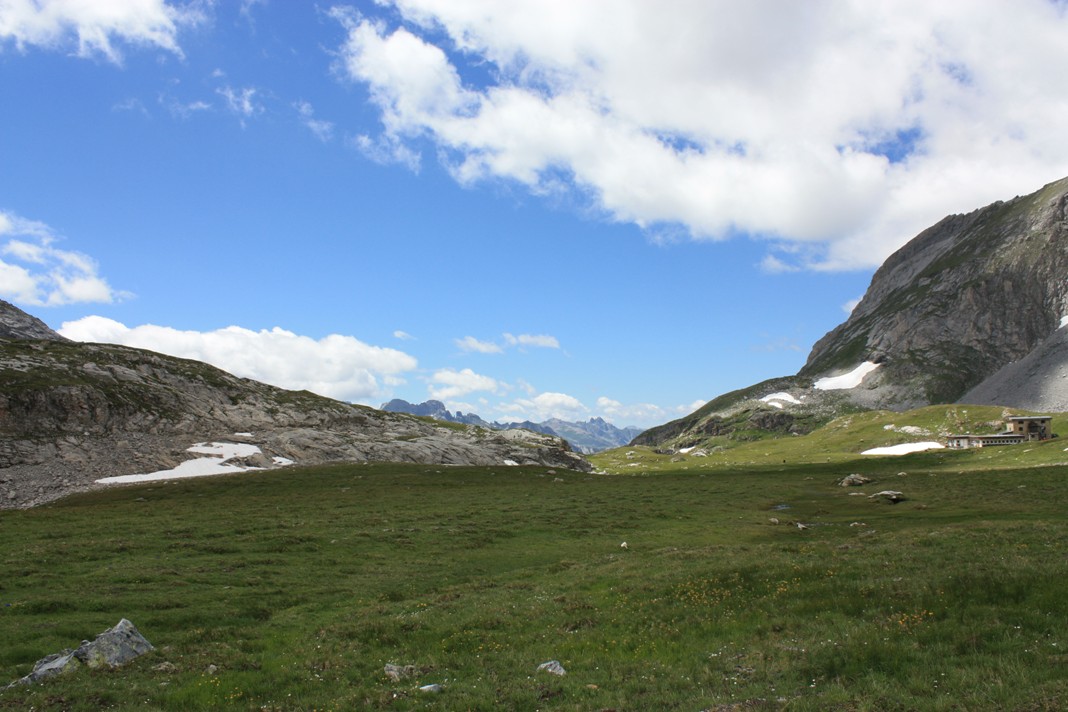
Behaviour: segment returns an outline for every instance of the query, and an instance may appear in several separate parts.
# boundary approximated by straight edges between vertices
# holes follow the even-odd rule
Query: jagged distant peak
[[[632,426],[619,428],[599,417],[593,417],[585,422],[574,422],[553,418],[538,423],[530,421],[514,422],[487,422],[475,413],[449,412],[440,401],[429,400],[416,405],[397,398],[382,405],[381,410],[427,416],[440,420],[476,425],[498,430],[521,429],[562,437],[577,451],[588,454],[628,444],[642,429]]]

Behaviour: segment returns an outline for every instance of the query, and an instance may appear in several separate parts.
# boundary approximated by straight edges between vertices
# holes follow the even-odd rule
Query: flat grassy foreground
[[[333,466],[125,487],[79,496],[37,510],[0,513],[0,685],[28,673],[36,659],[93,637],[126,616],[158,649],[117,671],[88,671],[0,692],[0,708],[48,710],[144,709],[339,710],[367,709],[660,710],[1059,710],[1068,706],[1068,466],[967,472],[946,469],[935,454],[818,464],[700,469],[639,475],[589,475],[528,468],[451,468],[391,465]],[[385,663],[416,666],[416,676],[394,683],[383,673]],[[876,484],[842,488],[835,482],[850,471],[876,476]],[[897,505],[879,504],[863,495],[898,489],[910,499]],[[536,672],[539,663],[560,660],[567,676]],[[417,690],[430,682],[444,686],[438,694]]]

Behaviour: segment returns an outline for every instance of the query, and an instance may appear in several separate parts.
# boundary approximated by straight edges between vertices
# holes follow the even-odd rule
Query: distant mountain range
[[[486,421],[475,413],[450,412],[441,401],[431,400],[416,404],[400,399],[395,399],[382,405],[380,410],[428,417],[442,421],[461,423],[497,430],[523,429],[564,438],[577,453],[590,454],[625,445],[641,433],[642,429],[633,426],[619,428],[599,417],[583,422],[572,422],[554,418],[540,423],[528,421],[503,423]]]
[[[1042,412],[1068,412],[1068,181],[1067,177],[1026,196],[1000,201],[966,214],[948,216],[900,248],[876,272],[866,293],[847,320],[815,343],[805,366],[794,376],[773,379],[714,398],[697,411],[678,420],[645,431],[634,443],[672,448],[729,446],[730,442],[809,432],[835,417],[851,412],[876,409],[900,411],[927,405],[951,403],[1004,406]]]

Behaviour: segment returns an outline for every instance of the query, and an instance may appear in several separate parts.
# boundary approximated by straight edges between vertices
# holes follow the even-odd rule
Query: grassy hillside
[[[0,692],[0,709],[95,710],[100,708],[286,710],[412,709],[699,710],[1061,709],[1068,704],[1068,563],[1063,554],[1068,544],[1068,472],[1061,466],[989,469],[950,466],[939,454],[871,459],[835,455],[830,462],[744,465],[677,463],[659,474],[589,475],[524,468],[478,469],[383,465],[337,466],[143,485],[76,496],[43,508],[0,514],[0,682],[24,676],[37,658],[92,637],[127,616],[159,649],[119,671],[87,672]],[[888,506],[853,494],[891,488],[906,493],[908,501]],[[858,470],[877,478],[868,488],[841,488],[836,479]],[[386,663],[415,665],[416,676],[393,683],[382,672]],[[556,658],[568,670],[564,678],[536,672],[537,665]],[[445,686],[440,695],[417,691],[430,682]]]
[[[1068,463],[1068,413],[1053,418],[1053,432],[1066,436],[1042,443],[1008,447],[993,447],[960,451],[942,450],[908,457],[860,456],[864,450],[905,443],[931,441],[944,443],[946,435],[954,433],[994,433],[1004,430],[1004,415],[1024,412],[995,406],[939,405],[903,412],[877,411],[860,412],[838,418],[807,435],[771,437],[751,442],[712,438],[694,452],[703,450],[706,456],[668,451],[660,452],[651,447],[626,447],[600,453],[589,458],[600,471],[612,474],[681,471],[735,467],[765,467],[784,473],[794,465],[857,461],[859,470],[898,470],[901,463],[917,458],[927,467],[959,471],[995,468],[1015,468]]]

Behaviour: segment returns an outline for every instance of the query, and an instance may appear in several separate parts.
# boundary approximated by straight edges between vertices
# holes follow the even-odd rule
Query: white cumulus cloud
[[[451,400],[475,392],[483,391],[496,393],[502,387],[496,380],[490,377],[475,373],[472,369],[466,368],[459,371],[449,368],[437,370],[432,376],[428,389],[432,398],[440,400]]]
[[[581,418],[590,411],[580,400],[568,394],[553,392],[544,392],[530,398],[518,398],[510,402],[502,403],[497,406],[497,410],[500,415],[498,419],[514,421],[530,420],[534,422],[538,422],[554,418],[559,418],[565,420],[575,420]]]
[[[663,408],[654,404],[645,403],[633,404],[624,404],[617,400],[602,396],[597,399],[597,408],[600,416],[619,427],[624,427],[630,425],[645,425],[663,422],[668,419],[669,415]]]
[[[730,2],[726,0],[622,0],[606,3],[529,0],[381,0],[401,16],[393,25],[349,11],[333,11],[348,33],[339,53],[340,73],[366,86],[382,120],[382,135],[364,141],[410,158],[428,144],[460,182],[511,179],[540,194],[567,185],[612,219],[656,230],[679,225],[695,239],[725,239],[741,232],[768,241],[767,270],[869,268],[941,216],[1036,188],[1068,173],[1068,144],[1062,137],[1068,118],[1068,73],[1050,70],[1068,64],[1068,12],[1064,3],[1045,0],[951,2],[839,0]],[[486,79],[464,81],[468,67]]]
[[[126,297],[127,293],[113,289],[100,274],[96,261],[83,253],[61,249],[55,246],[59,241],[50,227],[43,223],[26,219],[9,212],[0,211],[0,297],[31,306],[57,306],[84,302],[111,303]]]
[[[177,35],[181,26],[198,24],[205,16],[196,3],[176,3],[163,0],[0,0],[0,42],[12,41],[21,51],[30,46],[61,50],[76,42],[78,55],[84,57],[100,55],[117,64],[122,62],[122,55],[115,42],[157,47],[181,56],[182,52],[177,42]]]
[[[403,382],[400,375],[418,367],[416,358],[398,350],[369,345],[351,336],[332,334],[317,340],[279,328],[255,331],[236,326],[205,332],[150,325],[129,327],[117,321],[98,316],[92,316],[63,324],[60,333],[73,340],[119,344],[206,362],[239,376],[257,380],[292,390],[307,390],[336,399],[358,402],[372,402],[384,396],[383,384],[394,385]]]

